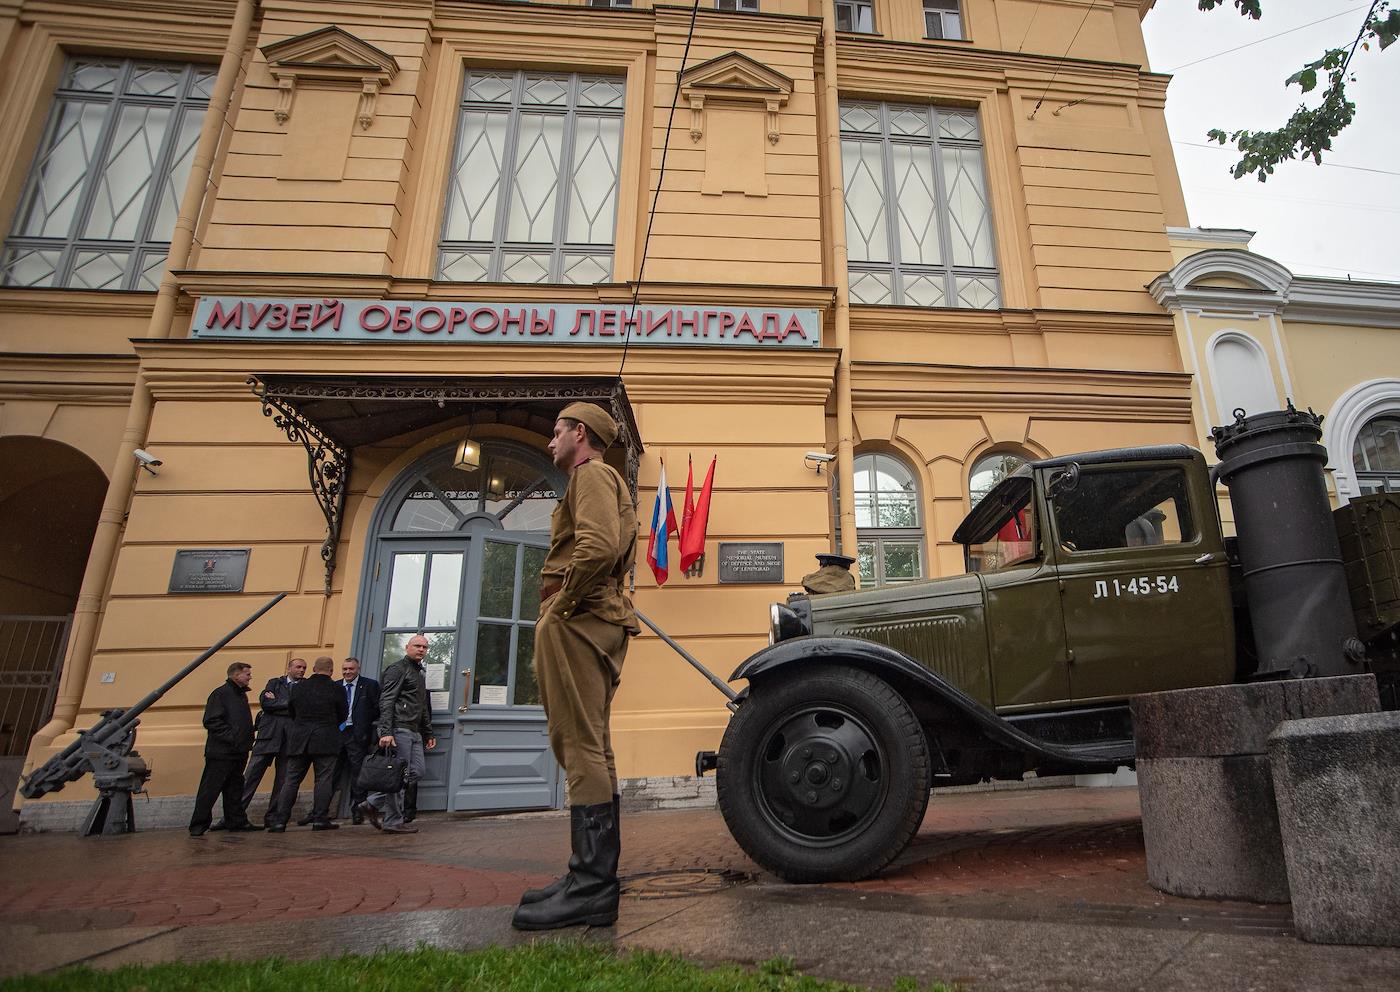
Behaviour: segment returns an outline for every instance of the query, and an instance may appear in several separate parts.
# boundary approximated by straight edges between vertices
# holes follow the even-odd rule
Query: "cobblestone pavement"
[[[1270,988],[1400,988],[1400,949],[1320,948],[1292,939],[1288,907],[1175,899],[1148,886],[1136,789],[1037,789],[934,796],[915,841],[881,877],[851,885],[789,886],[760,870],[736,847],[716,810],[692,810],[623,814],[624,901],[618,927],[588,937],[727,960],[756,961],[784,952],[815,973],[884,983],[903,973],[964,980],[975,988]],[[178,830],[146,831],[127,837],[84,839],[65,833],[0,838],[0,943],[12,950],[0,960],[0,974],[49,968],[80,960],[100,965],[208,956],[250,956],[287,943],[267,938],[293,925],[301,936],[294,957],[430,943],[459,948],[519,940],[507,923],[521,891],[551,879],[568,857],[567,819],[560,814],[475,817],[427,814],[417,835],[390,836],[363,825],[326,833],[294,828],[281,835],[212,833],[195,840]],[[231,945],[229,923],[245,924]]]

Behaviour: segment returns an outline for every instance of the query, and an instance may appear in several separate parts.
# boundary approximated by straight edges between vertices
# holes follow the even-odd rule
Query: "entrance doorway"
[[[434,453],[408,469],[389,491],[377,512],[356,650],[368,673],[375,676],[403,656],[403,646],[414,633],[423,632],[431,645],[425,662],[437,749],[427,753],[427,768],[419,789],[420,809],[470,810],[555,808],[563,804],[563,778],[549,748],[533,661],[533,634],[539,606],[539,571],[547,551],[549,522],[567,480],[543,453],[507,441],[483,444],[480,467],[466,472],[453,467],[451,448]]]

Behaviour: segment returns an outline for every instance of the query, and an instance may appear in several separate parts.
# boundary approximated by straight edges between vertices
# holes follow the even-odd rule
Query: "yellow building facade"
[[[859,553],[863,582],[896,582],[963,571],[953,532],[974,495],[1019,459],[1118,445],[1197,441],[1191,358],[1147,284],[1177,263],[1167,231],[1186,222],[1163,114],[1167,79],[1148,70],[1139,21],[1151,2],[705,0],[698,6],[512,3],[476,0],[198,0],[121,5],[75,0],[0,0],[0,214],[8,225],[0,265],[0,616],[68,619],[57,684],[17,689],[11,760],[35,767],[110,708],[130,705],[277,592],[288,598],[143,717],[138,746],[154,769],[153,797],[190,796],[202,761],[201,703],[229,658],[251,661],[257,685],[297,657],[358,655],[373,676],[412,629],[431,631],[435,716],[444,742],[423,793],[428,809],[556,806],[564,797],[544,743],[530,666],[532,575],[558,486],[544,449],[555,414],[574,397],[610,404],[627,430],[610,457],[636,487],[643,549],[663,463],[679,510],[688,461],[699,481],[717,458],[703,571],[659,584],[639,560],[636,606],[721,676],[766,643],[767,613],[833,545]],[[630,781],[685,776],[726,725],[725,700],[650,631],[633,642],[612,721],[620,773]],[[81,783],[24,809],[31,821],[88,792]],[[479,467],[451,466],[463,438],[481,446]]]

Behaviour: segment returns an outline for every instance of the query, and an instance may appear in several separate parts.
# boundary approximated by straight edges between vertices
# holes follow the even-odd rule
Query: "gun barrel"
[[[82,733],[87,737],[102,743],[120,739],[137,721],[140,715],[208,659],[219,651],[286,597],[286,592],[278,594],[227,634],[190,662],[164,683],[132,706],[118,712],[116,716],[106,718]],[[36,798],[59,788],[66,782],[75,780],[88,770],[80,754],[82,741],[73,741],[62,751],[26,777],[21,793],[28,798]]]

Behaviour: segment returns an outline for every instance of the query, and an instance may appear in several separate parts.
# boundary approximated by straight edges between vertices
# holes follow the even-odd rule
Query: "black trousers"
[[[244,818],[249,806],[255,795],[269,765],[274,765],[274,777],[270,803],[275,800],[280,793],[285,782],[288,757],[282,753],[272,753],[262,754],[254,753],[249,761],[244,778],[242,797],[242,806]]]
[[[307,755],[307,754],[289,756],[286,778],[281,790],[276,794],[267,814],[268,825],[286,825],[301,785],[308,770],[314,769],[313,807],[310,819],[314,823],[329,821],[329,807],[334,785],[334,773],[337,756],[333,754]]]
[[[224,821],[227,827],[237,826],[247,822],[245,808],[242,802],[244,783],[244,769],[247,759],[247,754],[236,757],[205,757],[205,763],[196,795],[194,809],[189,826],[191,830],[206,830],[211,826],[214,803],[222,796]]]
[[[334,778],[341,797],[340,807],[345,807],[345,796],[349,797],[350,810],[367,798],[367,792],[358,785],[358,777],[368,750],[366,744],[359,739],[342,734],[342,748],[337,758]]]

